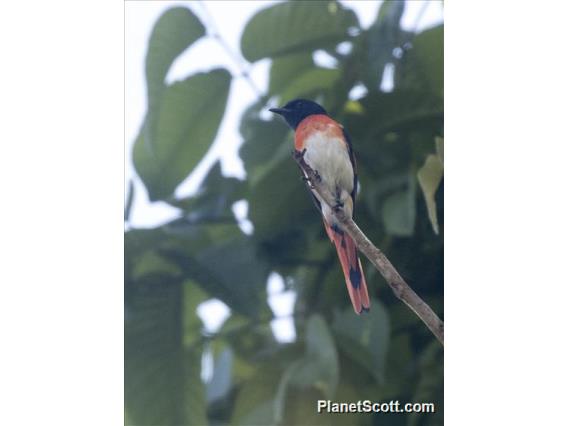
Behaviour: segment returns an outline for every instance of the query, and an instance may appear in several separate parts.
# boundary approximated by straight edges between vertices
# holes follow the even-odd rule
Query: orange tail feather
[[[370,308],[370,302],[365,277],[362,269],[361,262],[358,256],[356,246],[352,238],[342,230],[330,227],[326,222],[325,224],[326,230],[328,235],[335,245],[342,268],[345,277],[346,285],[355,311],[358,315],[363,311],[368,311]]]

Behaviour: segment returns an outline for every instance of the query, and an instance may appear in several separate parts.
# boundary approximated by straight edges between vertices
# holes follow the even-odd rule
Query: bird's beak
[[[285,108],[270,108],[269,111],[270,111],[277,114],[281,115],[285,115],[285,114],[290,112],[290,110]]]

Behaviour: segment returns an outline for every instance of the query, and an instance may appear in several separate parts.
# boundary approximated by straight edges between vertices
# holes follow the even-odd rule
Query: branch
[[[439,341],[443,344],[443,323],[430,307],[419,297],[405,281],[388,259],[366,236],[352,219],[345,214],[344,210],[336,205],[334,196],[324,187],[318,174],[304,161],[304,151],[294,151],[293,156],[311,187],[332,209],[333,214],[342,227],[354,240],[358,248],[371,262],[382,275],[390,286],[397,298],[404,302],[426,325]]]
[[[209,12],[204,1],[200,0],[199,3],[208,22],[207,23],[210,30],[210,36],[218,41],[221,46],[239,69],[241,74],[239,76],[244,78],[259,99],[263,99],[263,94],[252,79],[246,65],[244,63],[243,58],[234,52],[226,41],[221,35],[212,16]]]

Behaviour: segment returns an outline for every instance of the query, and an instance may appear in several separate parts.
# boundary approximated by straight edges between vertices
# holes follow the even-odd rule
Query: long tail
[[[356,246],[352,238],[342,230],[335,226],[331,228],[324,219],[324,224],[328,235],[335,245],[342,268],[345,277],[346,285],[355,311],[358,315],[363,311],[368,311],[370,308],[370,302],[365,277],[362,270],[361,262],[358,256]]]

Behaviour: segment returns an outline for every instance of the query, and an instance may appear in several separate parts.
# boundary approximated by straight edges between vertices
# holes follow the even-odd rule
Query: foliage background
[[[212,167],[194,197],[177,198],[174,189],[192,172],[214,141],[225,108],[233,77],[223,68],[193,74],[173,84],[165,84],[165,76],[176,57],[202,37],[211,37],[189,4],[168,9],[156,23],[147,49],[146,72],[148,104],[145,120],[133,148],[134,165],[152,201],[165,201],[179,210],[178,218],[152,229],[127,228],[125,235],[125,423],[138,425],[267,424],[347,424],[434,425],[443,423],[443,350],[429,331],[393,294],[378,273],[363,259],[373,301],[370,314],[358,317],[353,313],[334,248],[329,242],[291,157],[292,135],[279,119],[263,114],[267,108],[300,96],[317,100],[350,131],[358,161],[361,191],[357,201],[355,218],[360,227],[383,250],[419,295],[443,318],[443,52],[443,25],[416,34],[399,26],[405,2],[384,2],[372,26],[364,31],[348,4],[325,1],[281,3],[259,11],[246,25],[241,40],[241,55],[250,62],[271,58],[269,89],[242,113],[240,129],[243,142],[239,153],[247,173],[244,180],[223,176],[219,162]],[[437,414],[402,414],[317,415],[316,399],[436,402]],[[273,271],[284,277],[286,288],[297,292],[293,315],[298,338],[290,344],[276,340],[269,325],[274,315],[267,302],[266,280]],[[228,305],[232,313],[217,333],[206,332],[195,308],[213,296]],[[239,200],[246,200],[253,232],[242,230],[231,208]],[[315,65],[313,53],[322,50],[336,59],[332,68]],[[381,90],[384,71],[394,73],[394,90]],[[213,359],[213,371],[209,378],[203,371],[204,360]],[[131,187],[124,216],[128,223],[133,193]],[[354,86],[362,96],[353,97]]]

